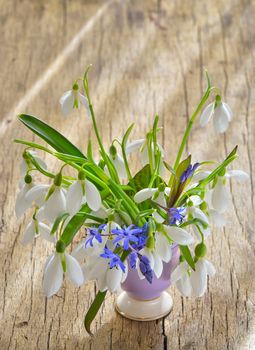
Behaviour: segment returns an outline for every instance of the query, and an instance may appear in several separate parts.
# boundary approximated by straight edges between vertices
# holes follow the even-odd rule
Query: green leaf
[[[135,186],[137,192],[144,188],[147,188],[149,185],[151,177],[151,172],[149,164],[147,164],[135,175],[132,181]],[[129,183],[128,185],[130,185]]]
[[[61,222],[66,219],[69,215],[68,213],[60,213],[55,220],[52,227],[50,234],[53,235],[57,230]]]
[[[87,217],[87,214],[89,214],[91,210],[89,208],[86,204],[84,205],[83,205],[79,212],[71,219],[65,228],[60,238],[65,244],[67,246],[71,243],[75,235],[79,230],[82,226]]]
[[[184,257],[187,262],[192,269],[195,270],[195,264],[191,254],[190,250],[188,246],[180,245],[179,244],[179,248],[183,257]]]
[[[107,291],[101,292],[99,291],[96,296],[93,302],[90,307],[85,316],[84,323],[85,328],[87,332],[91,335],[93,335],[90,329],[91,324],[93,320],[97,314],[105,298]]]
[[[180,178],[183,173],[187,168],[191,162],[191,156],[189,155],[188,157],[179,164],[176,170],[176,174],[174,178],[173,185],[172,185],[169,197],[169,204],[168,202],[169,207],[172,207],[175,203],[179,197],[184,187],[183,184],[180,183]]]
[[[66,138],[61,134],[53,128],[44,122],[37,118],[33,116],[25,114],[18,115],[20,121],[37,135],[47,142],[51,146],[56,150],[56,151],[75,156],[81,157],[86,159],[82,152],[75,146]]]

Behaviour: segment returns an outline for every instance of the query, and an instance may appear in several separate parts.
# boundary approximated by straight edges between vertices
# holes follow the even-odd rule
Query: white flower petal
[[[231,122],[233,118],[233,114],[232,111],[230,107],[227,103],[224,102],[222,103],[228,117],[230,123],[230,120]]]
[[[70,91],[65,92],[62,96],[59,101],[60,103],[62,112],[64,116],[67,116],[72,111],[74,103],[74,97],[73,90],[68,90]]]
[[[74,257],[69,254],[65,253],[66,263],[66,273],[71,282],[76,286],[80,286],[82,285],[84,281],[83,272],[79,263]]]
[[[168,234],[173,240],[175,242],[181,245],[188,245],[192,243],[193,243],[194,240],[191,234],[185,230],[181,228],[172,226],[164,226],[165,229]]]
[[[144,144],[145,140],[146,139],[140,139],[136,140],[128,144],[127,143],[126,149],[126,153],[127,155],[133,152],[134,151],[139,150],[142,145]]]
[[[166,220],[156,211],[152,213],[152,217],[159,223],[162,223]]]
[[[190,196],[189,198],[192,202],[194,206],[198,206],[199,205],[203,202],[201,198],[197,195],[192,195],[194,196]]]
[[[180,263],[175,269],[172,273],[171,276],[171,282],[174,283],[180,279],[181,279],[183,275],[187,272],[188,266],[186,262],[182,262],[184,263]]]
[[[158,278],[162,275],[163,269],[163,264],[161,259],[154,250],[153,256],[154,260],[154,265],[153,270],[157,278]]]
[[[213,121],[215,130],[219,133],[224,133],[227,129],[229,125],[229,115],[227,111],[222,104],[221,104],[217,106],[214,112],[214,116]]]
[[[49,222],[53,223],[56,218],[62,213],[66,212],[66,200],[64,192],[62,188],[58,187],[57,187],[53,193],[45,203],[44,208],[44,216]]]
[[[69,187],[67,191],[66,202],[66,208],[67,212],[71,214],[71,215],[75,214],[80,210],[84,197],[82,189],[82,183],[79,179],[78,181],[76,181]]]
[[[229,202],[229,196],[228,191],[226,187],[226,185],[224,185],[221,178],[219,178],[217,183],[214,188],[212,194],[212,204],[214,209],[221,213],[225,212],[227,210]]]
[[[205,259],[204,258],[204,262],[207,272],[208,276],[210,276],[210,277],[214,275],[216,272],[215,268],[211,262]]]
[[[225,226],[227,222],[226,221],[226,220],[222,214],[213,209],[210,209],[209,212],[210,218],[215,226],[221,228]]]
[[[249,180],[249,175],[245,172],[241,170],[230,170],[226,173],[225,177],[228,178],[233,178],[239,181],[240,182],[244,182],[248,180]]]
[[[193,217],[201,220],[208,224],[209,222],[207,215],[200,209],[198,208],[194,208],[193,213]]]
[[[140,203],[152,197],[153,194],[157,192],[157,189],[155,188],[145,188],[136,193],[134,197],[134,201],[137,203]]]
[[[43,288],[44,292],[47,297],[51,297],[53,295],[57,293],[61,286],[63,281],[63,271],[60,259],[58,253],[56,253],[52,255],[48,261],[44,271]]]
[[[120,179],[126,179],[127,177],[127,175],[123,158],[118,154],[117,153],[115,159],[111,158],[113,157],[111,155],[110,157],[117,171],[118,175]]]
[[[164,262],[168,262],[171,260],[172,254],[172,250],[170,245],[167,239],[162,233],[158,232],[156,232],[155,235],[155,250],[156,252]]]
[[[190,279],[187,273],[185,273],[182,277],[182,278],[177,281],[176,282],[175,284],[177,288],[182,295],[186,297],[190,297],[192,294],[192,288]]]
[[[26,211],[30,206],[31,205],[30,201],[26,200],[26,194],[33,186],[33,184],[27,184],[25,183],[18,194],[16,200],[15,207],[15,211],[17,218],[20,218]]]
[[[210,103],[204,110],[201,115],[200,120],[200,124],[202,127],[206,125],[206,123],[207,125],[212,116],[214,111],[214,102],[212,103]]]
[[[85,193],[88,206],[93,210],[96,211],[100,209],[102,203],[101,201],[101,197],[99,192],[95,185],[89,181],[85,179]]]
[[[110,292],[113,292],[117,290],[120,286],[121,281],[123,273],[121,269],[119,268],[111,268],[113,269],[108,269],[106,276],[106,280],[107,286]]]
[[[45,197],[50,186],[45,184],[41,184],[33,186],[27,193],[26,192],[25,199],[31,204],[34,202],[40,207],[44,202]]]
[[[51,228],[47,225],[43,223],[39,222],[38,223],[38,227],[39,233],[43,239],[44,239],[50,242],[54,243],[56,241],[55,236],[50,234],[51,230]]]
[[[166,201],[165,197],[164,192],[160,192],[156,199],[154,201],[158,204],[164,207],[168,206],[166,205]]]
[[[205,293],[207,285],[207,270],[203,259],[201,259],[196,263],[195,270],[195,271],[192,270],[191,272],[190,279],[194,296],[199,297],[200,297]]]
[[[33,241],[35,237],[35,230],[34,221],[31,221],[27,226],[23,237],[21,241],[22,246],[23,245],[26,245]]]

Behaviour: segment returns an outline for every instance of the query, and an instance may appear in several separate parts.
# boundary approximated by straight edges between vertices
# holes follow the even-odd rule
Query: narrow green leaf
[[[66,138],[61,134],[53,128],[44,122],[37,118],[33,116],[25,114],[18,115],[20,121],[37,135],[47,142],[51,146],[57,151],[67,154],[84,158],[86,158],[80,150],[75,146]]]
[[[180,245],[179,244],[179,248],[181,252],[181,253],[189,265],[194,271],[195,269],[195,264],[191,254],[190,250],[188,246]]]
[[[79,230],[82,226],[87,217],[87,214],[89,214],[91,210],[89,208],[86,204],[84,205],[83,205],[80,211],[75,215],[73,217],[69,222],[65,228],[60,238],[65,244],[67,246],[71,243],[74,237]]]
[[[53,235],[57,230],[61,222],[66,219],[69,215],[68,213],[60,213],[56,218],[53,224],[50,234]]]
[[[138,172],[137,172],[132,181],[135,186],[137,192],[144,188],[147,188],[149,185],[151,177],[151,172],[149,164],[147,164]],[[130,185],[129,183],[128,185]]]
[[[93,335],[90,329],[91,324],[99,310],[105,298],[107,291],[101,292],[99,291],[96,296],[90,307],[85,316],[84,323],[85,328],[87,332],[91,335]]]

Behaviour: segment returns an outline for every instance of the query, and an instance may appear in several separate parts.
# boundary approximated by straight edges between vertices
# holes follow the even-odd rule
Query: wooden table
[[[250,0],[177,1],[13,1],[1,0],[0,44],[1,80],[0,168],[1,174],[0,206],[1,214],[1,273],[0,302],[1,306],[0,349],[114,349],[118,350],[139,349],[212,349],[255,349],[255,327],[254,182],[252,178],[254,171],[255,147],[254,34],[255,2]],[[140,136],[151,124],[154,115],[158,113],[165,129],[161,139],[169,161],[173,159],[189,116],[197,104],[205,86],[203,68],[207,67],[214,84],[221,88],[224,98],[233,108],[234,119],[226,135],[216,135],[211,124],[203,130],[196,124],[188,143],[187,152],[192,152],[194,161],[215,158],[220,162],[235,145],[239,144],[239,157],[234,166],[250,173],[252,179],[243,186],[233,182],[230,186],[232,201],[228,218],[230,224],[223,230],[214,229],[209,242],[209,257],[217,269],[217,274],[209,283],[207,295],[200,299],[184,299],[173,287],[174,310],[164,321],[140,323],[123,319],[114,312],[114,296],[108,296],[105,304],[94,323],[95,338],[91,338],[84,332],[82,319],[96,292],[93,282],[77,290],[66,281],[60,292],[49,300],[44,298],[41,284],[45,260],[52,251],[51,246],[38,240],[35,245],[24,248],[19,242],[28,218],[16,220],[14,210],[22,148],[11,141],[16,137],[34,140],[33,135],[16,121],[16,114],[25,111],[38,116],[58,129],[80,147],[84,148],[89,137],[96,144],[89,118],[76,111],[69,119],[61,116],[58,100],[62,93],[70,88],[74,78],[80,76],[88,63],[94,63],[91,75],[91,91],[104,143],[120,135],[133,120],[137,123],[133,138]],[[51,167],[56,170],[59,166],[51,160]]]

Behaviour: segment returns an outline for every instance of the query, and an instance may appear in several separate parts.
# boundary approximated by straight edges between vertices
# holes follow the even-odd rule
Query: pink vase
[[[153,272],[153,279],[151,284],[145,279],[140,279],[136,270],[129,267],[128,275],[125,281],[121,286],[123,291],[117,298],[116,309],[122,316],[135,320],[144,321],[154,320],[166,316],[171,311],[173,303],[171,296],[165,290],[171,286],[171,274],[178,264],[180,255],[178,245],[172,245],[172,259],[167,263],[163,263],[163,270],[162,274],[158,279]]]

